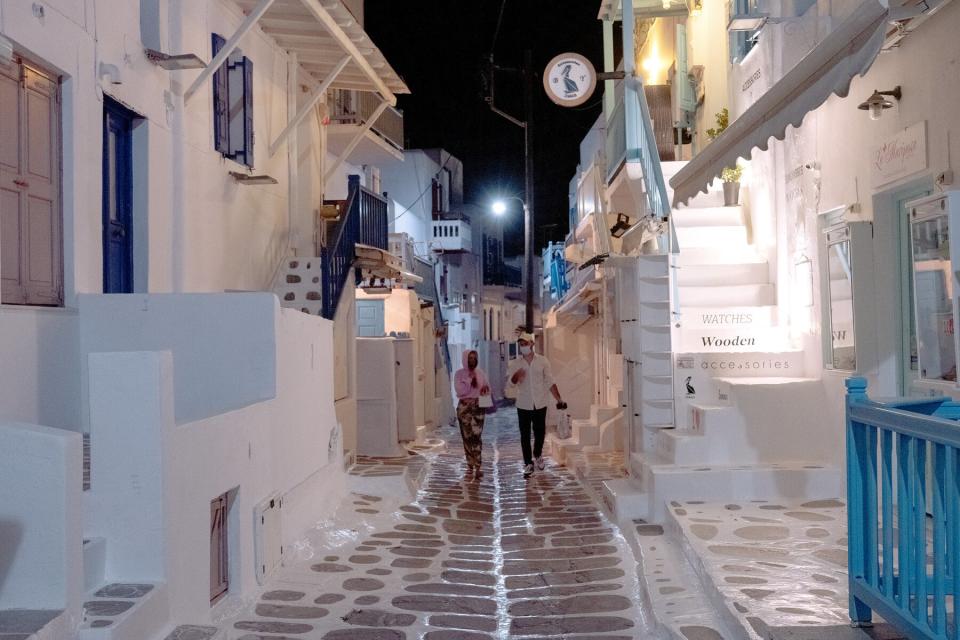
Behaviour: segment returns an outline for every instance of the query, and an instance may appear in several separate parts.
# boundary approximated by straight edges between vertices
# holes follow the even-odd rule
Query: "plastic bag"
[[[557,433],[558,438],[563,439],[571,438],[572,432],[572,419],[570,415],[571,414],[563,413],[558,420]]]
[[[481,409],[490,409],[494,407],[493,399],[491,394],[487,394],[485,395],[480,395],[479,397],[478,404]]]

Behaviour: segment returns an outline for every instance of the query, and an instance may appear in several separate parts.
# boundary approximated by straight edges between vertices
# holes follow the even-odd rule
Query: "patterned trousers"
[[[481,408],[477,399],[461,399],[457,409],[457,414],[467,463],[468,467],[477,468],[481,467],[482,449],[482,434],[486,412]]]

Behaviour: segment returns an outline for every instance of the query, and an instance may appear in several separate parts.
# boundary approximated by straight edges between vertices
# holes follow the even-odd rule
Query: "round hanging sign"
[[[543,84],[548,97],[555,103],[561,106],[570,107],[578,106],[586,102],[595,90],[597,78],[596,72],[589,60],[580,54],[572,53],[564,53],[553,58],[547,65],[543,75]]]

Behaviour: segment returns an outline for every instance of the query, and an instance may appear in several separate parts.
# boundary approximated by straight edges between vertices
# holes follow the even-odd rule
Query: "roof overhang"
[[[417,275],[404,270],[402,260],[398,257],[382,249],[358,243],[355,247],[355,266],[374,277],[392,280],[404,283],[419,284],[423,282],[423,278]]]
[[[863,0],[854,12],[836,28],[779,81],[741,115],[715,140],[669,180],[674,191],[673,205],[684,203],[700,192],[706,192],[710,184],[726,167],[734,165],[738,158],[749,158],[754,148],[767,149],[771,138],[783,141],[788,126],[799,127],[807,113],[819,108],[833,93],[845,98],[853,77],[867,73],[883,45],[889,21],[896,19],[883,0]]]
[[[409,93],[409,89],[392,68],[355,18],[340,0],[233,0],[246,13],[246,19],[218,54],[195,80],[185,94],[187,100],[234,50],[242,37],[256,24],[290,54],[295,54],[300,67],[319,84],[325,83],[328,88],[377,92],[391,107],[396,104],[396,94]]]

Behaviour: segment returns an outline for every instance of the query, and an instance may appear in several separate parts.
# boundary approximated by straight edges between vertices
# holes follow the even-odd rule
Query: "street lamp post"
[[[525,200],[521,201],[524,209],[524,258],[523,281],[525,297],[525,330],[532,333],[534,325],[533,318],[533,298],[534,236],[532,216],[534,209],[534,187],[533,132],[534,128],[533,115],[533,94],[536,75],[533,68],[531,50],[524,50],[523,66],[520,70],[501,67],[494,64],[492,52],[490,56],[490,93],[485,99],[493,111],[524,130],[525,164]],[[524,120],[520,120],[497,108],[494,103],[494,79],[496,70],[519,72],[523,85]]]

